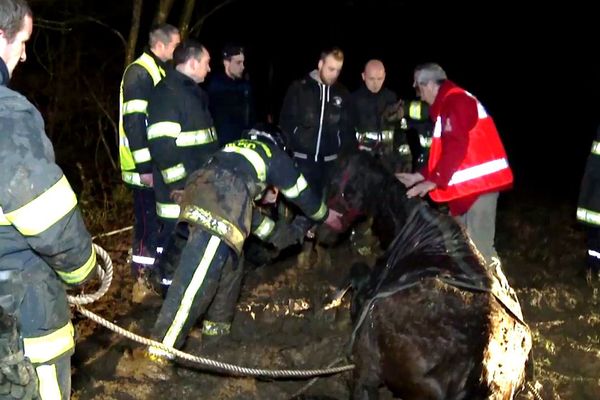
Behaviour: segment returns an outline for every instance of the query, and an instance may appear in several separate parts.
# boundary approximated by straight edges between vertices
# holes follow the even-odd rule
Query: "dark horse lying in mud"
[[[371,272],[366,266],[353,268],[353,285],[352,316],[354,325],[352,352],[355,364],[353,399],[378,399],[380,387],[385,386],[396,396],[404,400],[417,399],[512,399],[525,382],[525,367],[532,344],[531,332],[523,320],[518,302],[501,271],[488,269],[468,238],[453,218],[438,212],[421,199],[407,199],[405,188],[370,155],[358,154],[342,160],[332,183],[334,190],[330,198],[339,211],[354,216],[364,213],[372,217],[382,245],[388,250]]]

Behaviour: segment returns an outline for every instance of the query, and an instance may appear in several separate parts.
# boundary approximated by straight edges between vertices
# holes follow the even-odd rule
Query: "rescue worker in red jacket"
[[[495,224],[498,193],[512,187],[513,177],[504,148],[492,118],[487,113],[485,109],[474,96],[447,79],[445,71],[437,64],[429,63],[418,66],[414,73],[414,86],[422,100],[431,105],[430,116],[435,125],[427,167],[416,173],[408,174],[397,174],[398,179],[409,188],[407,197],[422,196],[428,193],[433,201],[440,203],[447,201],[450,213],[464,226],[479,251],[488,263],[498,260],[494,246]]]

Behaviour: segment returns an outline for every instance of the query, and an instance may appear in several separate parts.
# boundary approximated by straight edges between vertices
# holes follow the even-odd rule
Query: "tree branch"
[[[217,5],[198,20],[189,31],[190,35],[195,31],[197,30],[199,31],[202,25],[207,18],[222,8],[236,1],[237,0],[225,0],[225,1]]]

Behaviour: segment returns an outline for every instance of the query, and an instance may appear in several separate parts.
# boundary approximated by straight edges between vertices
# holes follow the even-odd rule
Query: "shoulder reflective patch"
[[[24,235],[31,236],[44,232],[71,211],[77,204],[77,199],[68,182],[64,174],[60,180],[55,184],[36,198],[20,208],[5,215],[8,220]]]

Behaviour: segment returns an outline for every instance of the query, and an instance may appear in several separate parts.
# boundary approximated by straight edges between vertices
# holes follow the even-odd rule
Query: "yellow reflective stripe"
[[[255,170],[257,174],[259,181],[264,182],[266,181],[266,165],[264,161],[260,155],[255,151],[247,148],[243,148],[231,145],[229,145],[222,149],[222,151],[227,152],[232,152],[237,153],[243,156],[251,163]]]
[[[143,67],[150,75],[153,81],[155,87],[161,79],[165,76],[165,71],[159,66],[157,64],[153,58],[149,55],[147,53],[143,53],[138,59],[134,61],[134,64],[137,64]]]
[[[163,137],[168,137],[177,138],[181,131],[181,125],[176,122],[172,122],[167,121],[163,122],[154,123],[147,128],[147,134],[148,140]]]
[[[171,183],[182,179],[186,177],[187,173],[185,167],[182,162],[174,166],[160,171],[165,183]]]
[[[85,280],[91,272],[96,264],[96,253],[94,248],[92,245],[90,257],[82,266],[71,272],[57,271],[57,273],[64,282],[68,284],[76,284],[81,282]]]
[[[60,400],[62,397],[55,364],[48,365],[41,365],[35,368],[38,379],[38,384],[40,399],[43,400]]]
[[[125,115],[136,113],[142,113],[146,115],[148,102],[145,100],[136,99],[125,102],[123,105],[123,109],[122,114]]]
[[[321,202],[321,205],[318,211],[309,217],[312,219],[316,221],[321,220],[326,214],[328,210],[328,208],[324,202]]]
[[[285,189],[281,189],[281,191],[285,197],[289,199],[293,199],[298,197],[302,191],[304,191],[308,186],[308,184],[306,180],[302,174],[300,174],[296,182],[292,187]]]
[[[148,148],[143,148],[132,152],[133,157],[136,164],[147,162],[151,160],[151,156],[150,152]]]
[[[73,209],[77,204],[77,199],[68,182],[64,174],[61,179],[51,187],[29,203],[16,210],[6,214],[6,218],[23,234],[29,236],[35,235],[45,231],[53,225]]]
[[[384,130],[381,132],[382,136],[382,141],[387,142],[391,141],[393,140],[394,132],[393,130]]]
[[[422,117],[422,105],[420,101],[411,101],[409,105],[409,116],[411,119],[420,120]]]
[[[581,207],[577,207],[577,219],[580,221],[596,225],[600,225],[600,213],[596,212]]]
[[[411,155],[411,151],[409,145],[407,144],[403,144],[398,147],[398,150],[399,154],[404,155]]]
[[[216,236],[211,236],[205,251],[200,261],[188,286],[185,291],[179,308],[176,313],[175,317],[164,338],[161,342],[168,346],[173,347],[178,336],[181,332],[182,328],[189,316],[189,312],[192,306],[194,300],[203,282],[209,267],[213,260],[221,240]]]
[[[11,225],[10,221],[7,219],[3,212],[2,208],[0,206],[0,226],[4,225],[6,225],[4,226]]]
[[[209,211],[194,205],[187,205],[183,211],[181,217],[184,220],[200,225],[208,231],[220,237],[229,241],[232,246],[239,252],[242,248],[245,239],[245,235],[235,225],[223,218],[214,215]]]
[[[184,131],[179,134],[176,140],[176,145],[179,147],[183,147],[199,145],[211,143],[217,140],[216,133],[212,128],[193,131]]]
[[[419,135],[419,140],[421,147],[426,148],[432,147],[431,146],[432,142],[432,138],[431,137],[427,137],[423,135]]]
[[[258,237],[263,240],[269,236],[272,232],[275,226],[275,222],[271,219],[268,217],[264,216],[264,218],[260,224],[254,231],[253,233]]]
[[[157,215],[163,218],[174,219],[178,219],[180,212],[180,208],[178,204],[166,203],[161,203],[157,202],[156,207]]]
[[[600,142],[596,141],[594,141],[592,145],[591,153],[598,155],[600,155]]]
[[[127,171],[122,171],[121,175],[123,181],[132,185],[136,186],[145,187],[150,187],[141,181],[141,177],[139,173]]]
[[[73,341],[74,329],[70,321],[65,326],[47,335],[31,338],[23,338],[24,350],[25,356],[29,358],[32,363],[45,363],[60,356],[74,348],[74,339]]]

